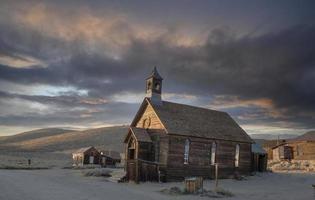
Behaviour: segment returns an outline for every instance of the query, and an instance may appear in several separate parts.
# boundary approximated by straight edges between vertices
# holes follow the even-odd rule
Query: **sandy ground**
[[[73,199],[80,200],[100,200],[113,199],[117,200],[124,199],[132,200],[149,199],[157,199],[161,200],[166,199],[210,199],[207,197],[203,197],[188,195],[173,196],[162,194],[159,191],[164,188],[169,188],[173,186],[183,187],[183,183],[144,183],[140,184],[126,183],[115,183],[106,181],[106,179],[101,177],[82,177],[80,170],[58,169],[50,169],[48,170],[0,170],[0,200],[69,200]],[[220,186],[234,193],[236,197],[230,197],[225,199],[238,200],[304,200],[310,200],[315,199],[315,192],[311,185],[315,183],[315,174],[295,174],[273,173],[267,173],[251,177],[244,181],[228,180],[220,180]],[[205,181],[205,189],[212,189],[214,181]]]

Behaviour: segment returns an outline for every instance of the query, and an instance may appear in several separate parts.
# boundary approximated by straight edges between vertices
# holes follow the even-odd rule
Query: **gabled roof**
[[[275,146],[270,149],[275,149],[279,147],[284,146],[289,148],[293,148],[289,146],[288,147],[288,142],[284,142],[286,143],[282,143]]]
[[[130,133],[132,133],[135,137],[137,141],[144,142],[152,142],[152,141],[146,129],[134,127],[130,127],[130,128],[129,132],[127,136],[124,141],[126,144],[127,140],[129,134]]]
[[[141,113],[145,106],[145,104],[150,104],[153,108],[158,117],[165,128],[168,134],[175,134],[189,136],[200,137],[212,139],[218,139],[252,143],[252,140],[247,134],[227,113],[198,107],[175,103],[164,101],[163,100],[162,105],[157,105],[150,102],[150,99],[146,98],[143,103],[132,124],[130,125],[134,126],[137,119]]]
[[[100,152],[104,154],[101,154],[111,158],[116,159],[121,159],[120,154],[120,153],[115,151],[109,150],[105,150]]]
[[[81,148],[74,152],[74,154],[84,153],[89,150],[95,147],[91,146],[89,147],[87,147]]]

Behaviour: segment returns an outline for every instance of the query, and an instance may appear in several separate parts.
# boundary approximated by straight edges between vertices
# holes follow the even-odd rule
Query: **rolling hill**
[[[295,138],[295,140],[302,140],[315,141],[315,131],[311,131],[307,132],[304,134]]]
[[[0,151],[21,152],[65,152],[72,151],[76,149],[88,146],[93,146],[97,147],[101,149],[109,149],[117,151],[122,152],[123,145],[122,141],[127,131],[128,127],[126,126],[117,126],[113,127],[108,127],[78,131],[59,129],[54,128],[50,129],[41,129],[6,137],[0,141]]]
[[[123,137],[127,134],[128,126],[116,126],[112,127],[106,127],[81,131],[77,131],[54,128],[40,129],[11,136],[1,137],[0,140],[0,168],[15,167],[13,168],[27,167],[28,158],[32,160],[32,167],[63,167],[72,165],[72,153],[81,147],[94,146],[101,150],[112,150],[120,152],[123,152]]]
[[[20,142],[33,139],[50,136],[52,136],[68,132],[72,131],[70,130],[63,129],[57,128],[47,128],[43,129],[39,129],[31,131],[25,132],[18,134],[10,136],[4,136],[0,138],[0,144],[3,143],[7,143]]]

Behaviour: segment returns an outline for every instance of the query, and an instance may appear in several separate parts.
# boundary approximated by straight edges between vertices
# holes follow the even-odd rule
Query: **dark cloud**
[[[111,37],[108,33],[114,33],[127,32],[121,35],[127,41],[119,47],[119,51],[108,53],[112,46],[107,43],[97,42],[80,34],[70,40],[40,30],[9,19],[0,21],[0,54],[16,59],[36,58],[42,62],[35,66],[26,68],[0,64],[0,80],[27,86],[42,85],[48,85],[57,87],[70,86],[78,90],[85,90],[89,92],[84,96],[74,93],[60,94],[53,96],[22,94],[8,88],[0,92],[0,106],[4,99],[18,99],[63,109],[44,115],[35,112],[18,115],[1,115],[0,125],[28,124],[45,125],[63,122],[71,124],[101,122],[116,123],[129,121],[137,108],[133,103],[114,102],[113,96],[126,92],[138,94],[144,91],[144,79],[155,64],[165,79],[163,88],[166,93],[185,94],[197,97],[193,103],[200,106],[211,106],[211,101],[218,96],[222,97],[221,102],[227,104],[231,97],[238,97],[239,102],[258,101],[254,106],[244,107],[237,106],[226,109],[243,124],[271,124],[280,126],[286,125],[312,129],[315,123],[315,47],[311,41],[315,41],[315,27],[312,23],[296,25],[258,34],[238,34],[237,30],[226,28],[212,29],[204,41],[187,45],[180,43],[180,30],[175,26],[163,27],[164,31],[151,37],[138,37],[131,22],[117,22],[102,36],[107,39]],[[260,107],[258,99],[267,99],[271,101],[269,107]]]

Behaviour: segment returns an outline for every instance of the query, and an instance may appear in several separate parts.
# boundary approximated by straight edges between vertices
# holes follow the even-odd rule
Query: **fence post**
[[[135,161],[136,168],[135,166],[136,170],[136,181],[135,181],[138,185],[139,181],[139,161],[137,158]]]
[[[160,169],[159,170],[159,165],[157,165],[158,177],[158,182],[161,183],[161,176],[160,178],[161,174]]]
[[[218,163],[215,163],[215,191],[217,191],[218,187]]]

